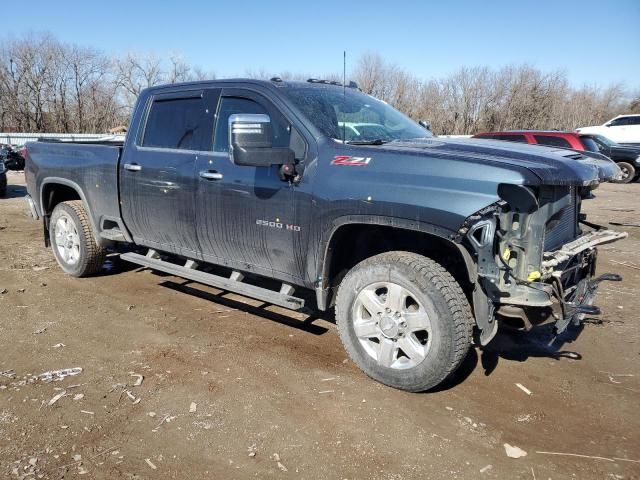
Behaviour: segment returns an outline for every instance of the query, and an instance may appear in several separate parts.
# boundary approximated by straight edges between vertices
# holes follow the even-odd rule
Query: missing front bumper
[[[569,324],[578,325],[588,316],[595,316],[601,313],[599,307],[593,305],[593,301],[597,290],[600,283],[604,281],[622,281],[621,275],[610,273],[606,273],[594,278],[584,278],[577,284],[575,290],[566,298],[559,302],[561,308],[562,314],[557,320],[554,326],[555,333],[559,334],[565,331]]]
[[[556,251],[544,253],[544,259],[542,263],[542,268],[545,273],[552,273],[556,268],[565,264],[577,255],[596,246],[614,242],[622,239],[628,236],[628,232],[621,232],[605,229],[593,230],[566,244]]]
[[[553,323],[555,332],[562,333],[571,324],[577,325],[587,317],[600,314],[600,309],[593,304],[598,286],[602,281],[619,281],[623,279],[617,274],[604,274],[596,277],[597,246],[620,240],[628,236],[626,232],[618,232],[601,228],[587,233],[551,252],[545,252],[541,266],[542,274],[539,281],[529,282],[520,282],[516,287],[518,293],[501,297],[496,313],[512,324],[520,324],[522,329],[528,330],[537,325]]]

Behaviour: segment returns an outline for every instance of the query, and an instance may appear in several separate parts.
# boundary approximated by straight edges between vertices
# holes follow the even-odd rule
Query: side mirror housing
[[[294,152],[288,148],[272,147],[272,130],[270,117],[265,114],[234,114],[229,117],[229,151],[231,160],[235,165],[244,166],[267,167],[274,165],[294,164]]]

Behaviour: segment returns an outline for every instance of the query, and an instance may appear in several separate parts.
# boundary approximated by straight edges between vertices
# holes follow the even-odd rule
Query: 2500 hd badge
[[[284,224],[279,221],[280,220],[272,221],[258,219],[255,224],[259,225],[264,226],[272,228],[284,229],[298,232],[301,231],[301,227],[297,225],[289,224]]]

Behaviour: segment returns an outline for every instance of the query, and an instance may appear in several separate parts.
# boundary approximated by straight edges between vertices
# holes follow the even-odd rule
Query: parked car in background
[[[625,144],[640,145],[640,114],[630,114],[626,115],[620,115],[612,119],[600,126],[595,126],[583,127],[576,129],[576,132],[586,134],[600,134],[620,144]]]
[[[623,183],[628,183],[632,181],[637,181],[640,176],[640,146],[636,147],[621,145],[603,135],[595,134],[581,134],[580,138],[587,150],[600,152],[615,161],[622,172],[623,178],[618,182]]]
[[[24,149],[23,147],[20,152],[16,149],[10,145],[2,145],[0,148],[0,161],[3,161],[5,165],[8,170],[15,170],[20,171],[24,170],[25,165],[25,161],[23,153]]]
[[[0,198],[4,198],[6,196],[7,190],[7,177],[6,173],[7,169],[3,161],[0,158]]]
[[[549,131],[520,130],[519,131],[489,132],[477,134],[471,138],[483,138],[566,148],[576,150],[600,153],[614,160],[622,171],[622,177],[613,181],[617,183],[628,183],[637,179],[640,172],[640,148],[621,146],[601,135],[589,134],[582,134],[575,132]]]

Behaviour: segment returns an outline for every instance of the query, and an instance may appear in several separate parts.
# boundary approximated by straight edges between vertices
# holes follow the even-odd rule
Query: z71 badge
[[[367,166],[372,159],[371,157],[365,157],[343,156],[335,156],[330,165],[358,166]]]

